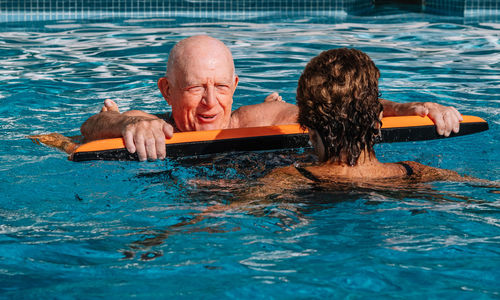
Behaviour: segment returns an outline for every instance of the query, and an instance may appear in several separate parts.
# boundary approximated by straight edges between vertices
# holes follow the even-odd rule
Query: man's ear
[[[234,77],[234,89],[235,91],[238,84],[239,80],[239,78],[236,74]],[[234,94],[234,91],[233,92]]]
[[[160,79],[159,77],[157,84],[162,94],[162,95],[169,105],[171,105],[170,100],[170,85],[167,77],[161,77]]]

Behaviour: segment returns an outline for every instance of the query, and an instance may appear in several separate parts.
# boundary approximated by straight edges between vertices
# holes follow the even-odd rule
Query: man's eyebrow
[[[233,83],[230,81],[219,81],[214,84],[218,85],[222,85],[220,84],[229,85]]]
[[[219,80],[216,81],[216,83],[227,83],[229,84],[233,82],[233,78],[232,77],[230,78],[226,78]]]
[[[205,86],[206,84],[206,82],[202,81],[198,81],[192,80],[194,81],[185,81],[182,87],[185,88],[192,86]],[[217,85],[223,84],[226,85],[231,85],[233,81],[229,80],[218,80],[220,81],[215,81],[214,84]]]
[[[199,86],[204,84],[199,81],[195,81],[195,80],[190,81],[186,80],[182,85],[182,88],[185,88],[193,86]]]

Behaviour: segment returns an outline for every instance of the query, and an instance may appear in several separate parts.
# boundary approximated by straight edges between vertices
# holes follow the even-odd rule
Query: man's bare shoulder
[[[266,126],[296,123],[297,119],[298,109],[295,105],[280,101],[273,101],[271,102],[265,102],[253,105],[243,106],[232,112],[230,127],[235,128]]]

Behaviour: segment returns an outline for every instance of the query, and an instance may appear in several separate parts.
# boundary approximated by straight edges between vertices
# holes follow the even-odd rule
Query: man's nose
[[[214,86],[209,86],[205,89],[205,93],[204,96],[202,100],[202,103],[206,106],[210,108],[215,106],[217,104],[217,100]]]

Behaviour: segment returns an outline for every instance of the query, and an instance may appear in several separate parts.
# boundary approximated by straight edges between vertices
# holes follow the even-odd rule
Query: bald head
[[[204,35],[195,36],[189,37],[180,41],[174,46],[170,52],[167,64],[167,69],[166,76],[172,83],[175,82],[175,77],[180,74],[187,75],[186,72],[190,67],[193,61],[204,61],[214,65],[221,65],[226,66],[226,69],[230,70],[232,78],[235,76],[234,63],[231,52],[224,43],[217,39]]]
[[[231,53],[227,47],[220,41],[208,36],[193,36],[180,41],[172,49],[168,60],[166,77],[158,79],[158,86],[163,96],[172,108],[172,115],[179,131],[212,130],[226,128],[230,125],[231,115],[232,98],[239,80],[234,71],[234,64]]]

